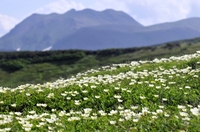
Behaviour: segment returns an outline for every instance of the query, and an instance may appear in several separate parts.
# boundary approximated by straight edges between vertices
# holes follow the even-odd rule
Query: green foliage
[[[137,61],[129,63],[118,64],[114,64],[110,66],[105,66],[97,70],[91,69],[86,72],[77,74],[77,75],[68,79],[59,79],[55,82],[47,82],[43,84],[32,85],[28,84],[19,86],[13,89],[1,87],[0,90],[0,131],[87,131],[114,131],[118,132],[131,131],[200,131],[200,83],[199,79],[200,75],[200,67],[198,67],[200,60],[200,53],[196,54],[179,57],[164,58],[151,61]],[[78,61],[81,64],[90,60],[88,64],[95,63],[95,60],[92,55]],[[46,67],[50,68],[49,70],[53,68],[48,62],[39,67],[38,73],[41,73],[42,69]]]
[[[194,53],[196,50],[200,50],[200,43],[199,39],[193,39],[195,40],[190,40],[173,42],[161,45],[157,45],[149,47],[134,48],[120,49],[111,49],[95,51],[68,50],[64,51],[58,51],[36,52],[30,52],[26,51],[22,52],[0,52],[0,86],[15,87],[22,84],[31,83],[42,83],[46,81],[51,81],[55,80],[60,77],[67,78],[76,74],[76,73],[83,72],[87,70],[92,68],[96,69],[102,66],[109,65],[116,63],[125,63],[133,61],[142,60],[151,60],[155,58],[161,58],[165,57],[181,55],[190,53]],[[188,62],[188,66],[194,68],[200,66],[195,62]]]
[[[21,69],[24,67],[25,67],[25,63],[23,61],[19,60],[10,60],[8,61],[2,61],[0,65],[0,67],[4,70],[9,72],[13,72]]]

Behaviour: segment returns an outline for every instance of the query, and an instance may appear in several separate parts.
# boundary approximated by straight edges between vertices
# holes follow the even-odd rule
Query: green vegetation
[[[62,132],[66,131],[73,132],[81,131],[86,132],[93,131],[114,132],[161,131],[187,131],[196,132],[200,130],[200,83],[199,79],[200,75],[200,50],[197,53],[178,57],[173,56],[168,58],[155,59],[151,61],[133,61],[129,63],[114,64],[109,66],[104,66],[98,69],[91,69],[83,73],[79,73],[75,76],[67,79],[58,79],[57,81],[34,85],[28,84],[19,86],[13,89],[0,87],[0,131],[9,131],[13,132],[20,131],[55,131]],[[48,67],[48,63],[44,64]],[[88,58],[88,61],[92,60]]]
[[[68,78],[76,74],[76,73],[83,72],[92,68],[96,69],[101,66],[110,65],[114,63],[122,63],[129,62],[137,60],[151,60],[157,58],[168,57],[174,55],[181,55],[195,52],[196,50],[200,50],[200,39],[194,39],[192,40],[182,41],[178,41],[165,44],[148,47],[135,48],[121,49],[112,49],[96,51],[85,51],[77,50],[59,51],[37,52],[4,52],[0,53],[0,86],[9,87],[15,87],[23,84],[30,83],[36,84],[37,83],[43,83],[49,81],[54,81],[58,78]]]

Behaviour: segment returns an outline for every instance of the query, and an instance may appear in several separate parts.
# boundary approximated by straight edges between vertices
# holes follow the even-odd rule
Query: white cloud
[[[130,0],[130,6],[134,7],[131,13],[133,13],[135,17],[135,19],[136,19],[145,25],[150,25],[155,23],[159,23],[179,20],[185,18],[186,18],[189,13],[190,9],[190,5],[188,0],[182,0],[181,2],[177,0],[165,0],[167,1],[154,0],[148,1],[150,0],[139,0],[141,1],[137,3],[135,0]]]
[[[200,17],[199,11],[200,13],[200,7],[199,9],[200,5],[200,1],[198,0],[192,0],[194,1],[191,0],[190,6],[191,5],[190,11],[187,17]]]
[[[149,0],[122,0],[124,1],[118,0],[96,0],[95,4],[91,5],[90,9],[91,8],[99,10],[103,10],[109,8],[110,8],[118,10],[122,10],[129,14],[134,18],[141,23],[145,25],[149,25],[157,23],[167,22],[174,21],[186,18],[189,16],[194,16],[195,12],[197,15],[199,11],[200,13],[200,1],[198,0]]]
[[[10,31],[19,21],[16,19],[12,17],[5,15],[0,14],[0,37],[4,35],[6,33]]]
[[[45,14],[49,14],[53,12],[60,13],[64,13],[69,10],[73,8],[74,9],[79,10],[84,9],[84,5],[80,3],[72,1],[62,0],[57,0],[48,4],[43,7],[40,8],[35,11],[35,13]]]

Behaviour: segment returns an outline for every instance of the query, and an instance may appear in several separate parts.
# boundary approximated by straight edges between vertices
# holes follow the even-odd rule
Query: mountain
[[[57,41],[68,35],[73,33],[77,30],[83,27],[88,27],[102,25],[119,25],[123,24],[127,25],[131,25],[134,27],[142,27],[142,25],[137,22],[132,18],[128,15],[123,12],[119,11],[115,11],[110,9],[100,12],[89,9],[86,9],[81,11],[77,11],[73,9],[64,14],[60,14],[52,13],[54,14],[44,15],[34,14],[27,18],[19,24],[6,35],[1,38],[0,41],[0,47],[8,49],[32,50],[42,50],[49,47],[53,46]]]
[[[188,18],[190,19],[186,19],[174,22],[166,23],[159,24],[145,27],[135,28],[131,26],[124,25],[116,26],[109,25],[109,27],[102,26],[90,27],[80,29],[73,34],[69,36],[67,36],[54,45],[52,49],[54,50],[65,49],[85,49],[94,50],[112,48],[124,48],[131,47],[150,46],[150,45],[163,43],[171,41],[187,39],[198,37],[200,36],[200,18]]]
[[[155,30],[143,32],[138,32],[130,31],[124,32],[114,29],[108,29],[91,27],[89,28],[83,28],[79,30],[75,33],[71,35],[66,37],[54,45],[52,49],[54,50],[69,49],[76,49],[93,50],[97,50],[111,48],[121,48],[134,47],[149,46],[151,45],[163,43],[171,41],[187,39],[196,37],[200,36],[200,32],[197,31],[189,28],[174,28],[163,30]],[[121,28],[116,28],[119,29]]]
[[[181,20],[174,22],[170,22],[158,24],[150,26],[149,26],[146,28],[141,29],[141,31],[147,31],[158,30],[162,30],[176,28],[189,28],[197,31],[200,32],[200,18],[196,17],[192,17],[194,18],[189,18]]]
[[[63,14],[59,14],[53,13],[48,15],[34,14],[30,16],[20,23],[15,27],[7,34],[0,39],[0,49],[5,50],[13,50],[17,51],[24,50],[34,51],[37,50],[42,51],[53,50],[76,49],[96,50],[100,49],[115,48],[122,48],[135,47],[146,46],[163,43],[171,41],[194,38],[200,36],[200,18],[191,18],[173,22],[158,24],[150,26],[143,26],[127,14],[121,11],[117,11],[109,9],[102,11],[97,11],[89,9],[86,9],[79,11],[73,9]]]

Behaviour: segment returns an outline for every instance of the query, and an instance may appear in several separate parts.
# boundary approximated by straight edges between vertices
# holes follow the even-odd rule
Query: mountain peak
[[[72,9],[67,12],[69,13],[73,13],[77,11],[74,9]]]
[[[106,9],[101,12],[122,12],[124,11],[119,11],[112,9]]]

